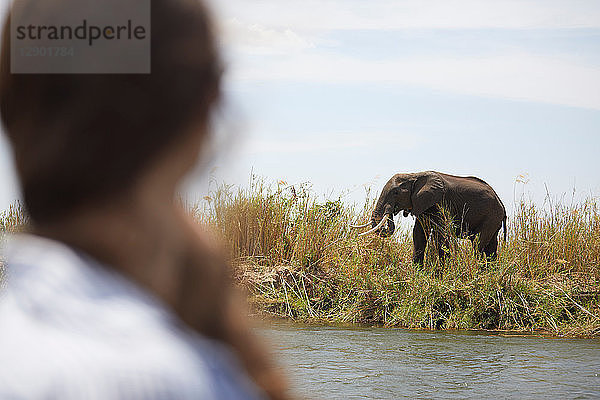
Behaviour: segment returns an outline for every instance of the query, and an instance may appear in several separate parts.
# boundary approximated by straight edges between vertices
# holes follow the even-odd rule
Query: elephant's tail
[[[505,216],[502,223],[504,235],[504,242],[506,242],[507,238],[507,217],[505,214]]]

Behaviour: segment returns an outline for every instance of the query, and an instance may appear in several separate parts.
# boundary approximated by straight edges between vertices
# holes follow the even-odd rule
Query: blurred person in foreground
[[[4,253],[8,282],[0,297],[0,399],[284,399],[289,396],[281,375],[249,328],[229,278],[228,266],[210,240],[175,201],[177,184],[197,162],[209,131],[210,113],[219,104],[221,67],[209,16],[199,0],[152,0],[151,74],[10,74],[9,23],[4,24],[0,77],[0,109],[5,131],[11,143],[24,201],[31,220],[30,233],[11,237]],[[45,5],[61,13],[61,1],[44,0]]]

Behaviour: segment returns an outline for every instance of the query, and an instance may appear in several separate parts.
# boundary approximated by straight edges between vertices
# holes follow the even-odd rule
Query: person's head
[[[123,195],[156,162],[173,148],[187,141],[199,147],[202,136],[206,135],[211,111],[219,97],[221,64],[209,16],[199,0],[151,0],[151,74],[12,74],[10,70],[10,47],[9,22],[5,23],[0,64],[0,112],[5,131],[13,148],[18,176],[27,210],[34,223],[44,223],[62,219],[79,210]],[[69,3],[61,0],[45,0],[46,9],[59,15]],[[191,154],[199,150],[191,148]]]
[[[144,219],[161,213],[152,207],[142,214],[142,223],[137,230],[127,230],[135,223],[123,222],[120,214],[110,216],[118,225],[110,225],[107,213],[90,213],[96,218],[91,226],[76,223],[90,210],[101,209],[105,203],[124,204],[135,209],[128,201],[141,180],[173,186],[194,164],[208,131],[211,113],[219,99],[222,67],[209,15],[200,0],[151,0],[150,61],[150,74],[11,74],[9,19],[4,26],[0,63],[0,112],[5,131],[13,148],[16,166],[26,208],[34,225],[46,227],[35,231],[62,241],[87,252],[141,284],[165,299],[184,323],[198,332],[230,344],[238,354],[249,373],[271,398],[285,398],[286,387],[277,369],[256,343],[244,323],[244,319],[231,298],[230,281],[223,258],[203,242],[188,219],[182,225],[174,213],[166,217],[175,219],[164,231]],[[44,12],[63,14],[74,0],[43,0]],[[136,260],[141,268],[127,267],[131,260]],[[41,4],[36,0],[30,0],[34,8]],[[163,280],[165,268],[170,275]]]

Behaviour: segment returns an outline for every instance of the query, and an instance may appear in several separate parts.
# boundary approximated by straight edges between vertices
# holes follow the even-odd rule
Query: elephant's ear
[[[442,179],[437,173],[431,172],[433,173],[427,173],[417,178],[413,185],[413,189],[411,198],[412,202],[412,215],[419,216],[436,204],[440,203],[442,200],[444,192],[444,184]]]

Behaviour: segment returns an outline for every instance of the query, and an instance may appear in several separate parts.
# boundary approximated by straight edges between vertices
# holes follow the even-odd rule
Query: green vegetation
[[[507,242],[501,242],[497,262],[487,262],[474,252],[470,242],[451,238],[446,260],[441,262],[434,251],[427,251],[424,267],[412,265],[412,233],[400,227],[392,238],[382,239],[374,235],[360,236],[348,224],[367,221],[374,202],[369,196],[362,207],[349,207],[339,200],[319,202],[306,186],[267,185],[254,179],[250,188],[243,190],[223,185],[191,210],[197,219],[213,227],[229,247],[236,281],[247,290],[254,313],[319,322],[347,322],[430,329],[477,329],[550,332],[559,335],[600,336],[600,207],[596,199],[569,206],[547,203],[543,209],[526,202],[520,203],[515,216],[509,216],[509,233]],[[21,206],[17,204],[0,215],[0,232],[14,231],[26,223]]]
[[[348,224],[368,221],[374,200],[368,199],[360,209],[347,206],[340,201],[318,202],[306,187],[291,187],[282,182],[270,186],[255,179],[249,189],[243,190],[224,185],[193,210],[197,218],[212,226],[230,247],[236,280],[247,289],[251,305],[256,313],[310,321],[367,323],[414,328],[439,329],[478,329],[549,332],[561,335],[600,335],[600,208],[595,199],[569,206],[548,204],[542,209],[523,201],[514,216],[509,216],[508,241],[500,244],[498,261],[488,263],[474,252],[470,242],[453,238],[445,261],[441,262],[433,251],[427,251],[425,265],[421,267],[412,264],[412,234],[400,228],[392,238],[382,239],[374,235],[360,236]]]
[[[9,206],[8,210],[0,212],[0,235],[7,233],[16,232],[22,230],[27,223],[27,219],[22,205],[19,201]]]
[[[9,209],[0,213],[0,240],[2,240],[3,236],[7,233],[17,232],[23,229],[23,228],[27,223],[26,215],[22,206],[19,202],[17,202],[9,206]],[[5,275],[4,265],[1,258],[0,260],[0,289]]]

